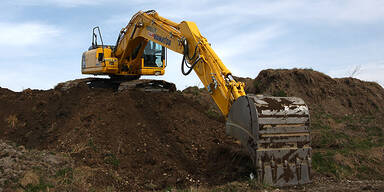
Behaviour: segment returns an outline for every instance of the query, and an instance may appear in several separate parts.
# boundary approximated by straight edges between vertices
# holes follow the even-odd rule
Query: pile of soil
[[[67,170],[65,180],[69,186],[85,190],[118,191],[146,191],[161,190],[168,187],[181,188],[192,186],[220,186],[239,181],[248,186],[249,174],[253,171],[251,161],[240,145],[224,133],[225,120],[206,90],[191,86],[182,92],[146,92],[131,90],[117,91],[117,87],[109,85],[102,80],[89,84],[90,79],[81,79],[60,84],[53,89],[44,91],[27,89],[21,92],[14,92],[0,87],[0,139],[10,140],[29,149],[36,149],[64,153],[74,161],[73,169]],[[294,96],[303,98],[310,108],[311,118],[313,157],[313,168],[316,176],[329,176],[337,178],[362,179],[384,179],[384,120],[384,89],[378,84],[351,78],[334,79],[321,73],[312,70],[295,69],[291,70],[263,70],[255,79],[247,78],[237,78],[247,83],[247,93],[281,96]]]
[[[66,153],[74,159],[77,167],[86,167],[89,176],[86,180],[90,185],[89,189],[113,186],[115,190],[127,191],[132,190],[156,190],[171,186],[184,187],[192,185],[218,185],[248,177],[251,171],[251,161],[236,142],[225,135],[223,122],[207,116],[203,105],[190,99],[179,92],[168,93],[164,92],[146,92],[131,90],[126,90],[119,92],[114,88],[106,86],[90,86],[89,80],[78,80],[57,85],[55,89],[44,91],[27,89],[22,92],[14,92],[4,89],[0,89],[0,137],[12,141],[29,149],[45,149]]]
[[[353,78],[332,78],[322,73],[308,69],[294,69],[290,70],[286,69],[273,70],[275,69],[262,70],[255,79],[247,78],[237,78],[238,80],[246,83],[246,93],[263,94],[278,96],[294,96],[302,98],[310,107],[322,110],[333,114],[342,115],[355,113],[362,114],[367,114],[384,113],[384,89],[378,84],[374,82],[368,82]]]
[[[248,93],[269,95],[276,96],[290,96],[299,97],[303,99],[309,107],[311,118],[311,131],[313,154],[313,170],[323,174],[339,178],[358,179],[384,179],[384,135],[384,89],[378,84],[374,82],[368,82],[353,78],[332,78],[322,73],[308,69],[279,69],[277,70],[269,69],[261,71],[257,77],[253,79],[249,78],[238,78],[238,80],[246,83],[246,90]]]

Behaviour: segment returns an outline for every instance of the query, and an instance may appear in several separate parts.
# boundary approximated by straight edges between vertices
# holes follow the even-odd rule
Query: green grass
[[[207,110],[206,109],[205,114],[211,119],[218,120],[223,117],[222,116],[221,114],[220,114],[215,110],[211,108]]]
[[[71,168],[64,168],[62,169],[61,169],[57,171],[55,176],[58,178],[60,178],[60,184],[72,184],[73,180],[73,169]]]
[[[55,187],[51,184],[47,183],[42,179],[41,178],[39,184],[35,185],[29,184],[25,187],[25,192],[44,192],[48,191],[48,188],[52,188]]]
[[[261,84],[258,80],[254,80],[253,83],[253,87],[255,88],[255,92],[256,94],[261,93]]]
[[[368,127],[365,129],[369,137],[370,136],[374,136],[383,137],[384,135],[382,128],[381,128],[377,126],[371,126],[373,127]]]
[[[381,174],[375,169],[371,167],[369,167],[365,165],[360,165],[362,166],[357,167],[357,172],[358,170],[357,177],[360,179],[384,179],[384,176]]]
[[[311,129],[314,130],[328,130],[332,128],[328,125],[326,124],[325,124],[321,121],[315,121],[311,123]]]
[[[272,94],[273,96],[278,97],[287,97],[287,93],[285,91],[281,90],[276,90],[278,91],[274,91]]]
[[[333,151],[329,151],[325,152],[314,152],[312,156],[312,163],[313,169],[320,173],[330,173],[334,175],[336,175],[337,174],[336,169],[337,169],[337,165],[333,159],[334,153]]]
[[[106,154],[106,158],[105,158],[104,162],[111,165],[115,168],[119,168],[118,167],[120,163],[117,157],[113,154]]]
[[[88,141],[88,146],[96,152],[97,150],[96,146],[93,140],[93,138],[90,138]]]
[[[73,172],[72,168],[65,168],[58,170],[56,173],[56,177],[62,177],[70,175],[74,174],[73,173]]]
[[[359,115],[353,114],[338,116],[333,116],[333,115],[323,111],[318,111],[313,113],[311,119],[312,119],[311,128],[316,135],[312,141],[312,146],[315,148],[312,156],[312,164],[314,171],[322,174],[335,176],[337,178],[346,178],[350,177],[364,179],[380,178],[384,177],[384,173],[376,173],[375,167],[381,166],[377,159],[370,159],[369,154],[371,149],[375,147],[380,147],[384,146],[384,134],[382,128],[377,125],[377,117],[370,115]],[[335,154],[340,154],[349,160],[348,162],[338,161],[335,160]],[[336,129],[330,126],[332,121],[338,124],[339,128]]]

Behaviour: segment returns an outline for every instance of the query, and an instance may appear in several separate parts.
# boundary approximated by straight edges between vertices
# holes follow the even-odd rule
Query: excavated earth
[[[21,92],[15,92],[0,87],[0,139],[12,142],[15,150],[26,148],[25,155],[32,151],[49,151],[54,159],[64,159],[60,169],[52,165],[49,174],[45,174],[40,162],[46,157],[42,155],[33,163],[38,166],[24,167],[24,171],[11,175],[0,166],[0,174],[8,175],[8,181],[0,182],[0,191],[30,190],[87,191],[150,191],[192,188],[202,191],[223,190],[229,191],[276,190],[263,186],[255,185],[249,178],[250,173],[254,172],[250,160],[237,141],[225,135],[224,120],[207,92],[194,87],[188,88],[181,92],[149,92],[130,90],[117,91],[117,87],[102,81],[90,83],[90,79],[80,79],[59,84],[53,89],[44,91],[27,89]],[[247,92],[257,94],[261,93],[278,96],[295,96],[303,98],[311,109],[314,183],[304,187],[281,189],[289,191],[328,191],[334,189],[338,191],[379,191],[384,189],[384,136],[384,89],[376,83],[366,82],[353,78],[333,79],[321,73],[310,70],[295,69],[291,70],[263,70],[256,79],[244,78],[237,78],[247,84]],[[39,177],[39,182],[19,184],[32,172]],[[22,157],[12,157],[17,163]],[[9,154],[5,153],[0,158],[8,158]]]
[[[78,80],[60,84],[54,89],[45,91],[35,90],[25,90],[21,92],[15,92],[5,89],[0,89],[0,138],[12,141],[29,149],[51,150],[66,153],[73,158],[77,167],[83,167],[87,171],[88,179],[83,182],[90,183],[88,189],[105,187],[109,186],[121,191],[140,190],[157,190],[172,186],[184,187],[192,185],[209,184],[215,185],[222,184],[245,177],[251,172],[248,157],[240,150],[240,146],[224,134],[224,122],[210,118],[203,111],[206,107],[185,97],[179,92],[148,92],[128,90],[117,92],[116,87],[106,88],[105,84],[99,82],[97,86],[92,86],[85,80]],[[76,183],[76,185],[83,186],[84,184]]]

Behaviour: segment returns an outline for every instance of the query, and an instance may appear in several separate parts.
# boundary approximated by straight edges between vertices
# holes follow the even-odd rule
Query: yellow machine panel
[[[100,47],[95,49],[94,49],[84,52],[82,58],[82,73],[85,74],[93,74],[97,75],[110,74],[114,74],[118,72],[118,59],[116,58],[111,57],[112,50],[109,46],[104,48]]]

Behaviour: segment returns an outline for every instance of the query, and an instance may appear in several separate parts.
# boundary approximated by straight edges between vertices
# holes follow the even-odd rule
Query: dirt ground
[[[315,182],[307,188],[276,189],[255,185],[249,179],[249,174],[253,171],[251,161],[238,143],[224,133],[224,119],[205,90],[192,87],[183,91],[151,93],[131,90],[116,91],[117,87],[102,86],[106,84],[91,85],[85,80],[78,80],[60,84],[53,89],[44,91],[27,89],[21,92],[13,92],[5,88],[0,88],[0,139],[7,140],[26,147],[26,150],[45,150],[55,153],[64,154],[73,161],[69,169],[59,170],[51,178],[58,178],[66,182],[66,189],[74,191],[81,189],[85,191],[155,191],[159,190],[194,189],[213,191],[231,190],[244,191],[257,189],[274,191],[278,190],[299,191],[326,191],[338,187],[342,190],[363,190],[374,191],[383,189],[383,183],[378,180],[384,180],[384,144],[383,137],[384,122],[380,119],[384,118],[384,89],[377,84],[350,78],[340,79],[333,79],[323,74],[310,70],[268,70],[262,71],[256,79],[240,78],[247,83],[247,92],[252,93],[260,93],[281,96],[297,96],[303,98],[311,109],[313,136]],[[361,188],[360,181],[366,183],[367,188]],[[56,189],[54,184],[41,186]],[[358,136],[365,139],[349,139]]]
[[[10,140],[29,149],[45,149],[67,153],[75,160],[76,166],[84,166],[98,173],[88,182],[97,189],[106,186],[112,186],[117,190],[157,190],[172,186],[184,187],[195,184],[212,185],[222,184],[242,178],[250,172],[249,159],[242,153],[240,146],[224,134],[224,123],[208,117],[202,110],[205,106],[187,99],[181,92],[165,93],[150,93],[128,90],[120,92],[105,88],[90,88],[86,83],[82,82],[68,87],[60,85],[55,89],[46,91],[28,90],[18,93],[1,88],[0,103],[0,124],[1,138]]]

